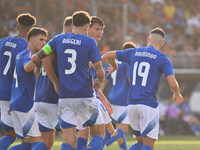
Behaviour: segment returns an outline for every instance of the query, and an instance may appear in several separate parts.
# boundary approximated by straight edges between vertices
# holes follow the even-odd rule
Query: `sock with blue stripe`
[[[10,150],[27,150],[31,149],[31,143],[26,143],[22,142],[21,144],[17,145],[14,146],[9,149]]]
[[[8,147],[13,143],[14,143],[15,139],[14,137],[7,135],[3,136],[0,140],[0,150],[7,150]]]
[[[95,135],[92,139],[88,146],[88,149],[91,150],[101,150],[101,149],[103,145],[103,137],[99,136],[100,135]]]
[[[77,141],[77,145],[76,150],[86,150],[87,146],[87,140],[83,138],[79,137],[78,137]]]
[[[129,149],[127,147],[126,141],[126,137],[124,133],[122,137],[124,141],[124,143],[118,146],[120,146],[120,149],[125,150]]]
[[[62,143],[61,145],[61,149],[59,150],[71,150],[72,148],[72,146],[66,143]]]
[[[142,149],[140,150],[153,150],[152,147],[148,146],[149,145],[144,145]]]
[[[139,142],[134,144],[128,149],[131,150],[142,150],[143,144],[144,143]]]
[[[47,150],[47,146],[43,143],[41,142],[35,142],[37,143],[32,143],[32,149],[30,150]]]
[[[107,131],[105,131],[105,137],[103,145],[101,149],[102,150],[103,150],[103,149],[107,142],[111,137],[111,134]]]
[[[109,146],[110,145],[119,138],[122,137],[123,137],[124,134],[121,128],[118,128],[117,131],[117,135],[115,136],[113,136],[107,141],[106,146]]]

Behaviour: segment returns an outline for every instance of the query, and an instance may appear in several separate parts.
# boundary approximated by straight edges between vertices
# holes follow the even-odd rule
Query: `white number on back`
[[[141,85],[144,86],[146,86],[148,76],[150,67],[150,64],[146,62],[143,62],[139,63],[139,69],[138,66],[138,62],[135,62],[133,69],[133,76],[132,85],[136,85],[136,81],[137,75],[141,77],[142,77],[142,81]],[[137,70],[138,67],[138,72]],[[143,68],[144,66],[144,70]]]
[[[77,55],[76,51],[73,49],[66,49],[65,52],[67,54],[71,54],[71,57],[68,57],[68,61],[71,65],[71,68],[69,69],[65,69],[65,74],[72,74],[76,69],[76,65],[75,60],[76,62]]]
[[[5,56],[9,56],[8,62],[7,63],[4,69],[3,74],[4,75],[6,75],[10,67],[11,63],[11,52],[7,51],[5,51],[4,54]]]
[[[18,82],[16,70],[16,67],[15,67],[13,76],[16,80],[15,85],[16,89],[18,86]]]

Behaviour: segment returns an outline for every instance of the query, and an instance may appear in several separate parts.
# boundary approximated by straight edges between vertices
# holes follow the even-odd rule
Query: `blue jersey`
[[[17,37],[7,37],[0,40],[0,100],[5,100],[10,101],[13,78],[13,74],[15,65],[15,59],[17,54],[28,47],[28,44],[25,39]]]
[[[53,51],[57,53],[58,72],[59,74],[59,98],[76,98],[93,97],[93,93],[91,77],[90,79],[89,74],[89,60],[93,63],[100,61],[101,59],[98,49],[96,41],[92,38],[84,35],[78,34],[76,35],[72,33],[65,33],[67,34],[62,34],[55,37],[45,46],[45,49],[49,48],[48,49]]]
[[[129,63],[130,67],[130,75],[131,85],[129,95],[129,99],[128,103],[131,104],[142,104],[155,108],[158,106],[158,103],[156,95],[158,90],[161,77],[162,73],[164,73],[166,77],[169,75],[174,74],[172,65],[168,57],[161,52],[151,46],[147,46],[147,47],[138,48],[125,50],[126,51],[117,51],[116,53],[118,61],[119,60]]]
[[[26,49],[18,54],[16,57],[16,68],[13,77],[12,93],[11,96],[10,109],[11,111],[16,110],[14,111],[28,112],[33,106],[33,100],[35,84],[35,77],[33,71],[29,72],[29,73],[24,70],[24,66],[29,62],[31,61],[31,56],[34,54],[28,49]]]
[[[111,104],[115,105],[126,106],[128,105],[128,100],[129,88],[129,84],[128,79],[130,79],[130,68],[128,63],[123,62],[119,61],[116,58],[116,63],[118,64],[118,68],[117,70],[107,77],[107,73],[106,68],[110,66],[107,62],[105,69],[105,74],[107,79],[109,80],[110,84],[109,100]]]
[[[39,77],[36,83],[36,89],[35,102],[44,102],[48,103],[57,104],[58,102],[58,96],[54,89],[54,87],[51,81],[48,77],[45,71],[43,66],[41,66],[40,73]],[[58,75],[57,66],[56,60],[55,62],[54,60],[53,67],[56,74],[57,75]]]

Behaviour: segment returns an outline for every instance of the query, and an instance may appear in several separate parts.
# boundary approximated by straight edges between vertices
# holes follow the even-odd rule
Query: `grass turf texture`
[[[199,137],[191,136],[168,136],[164,137],[160,137],[158,141],[157,140],[155,146],[154,150],[200,150],[200,139]],[[55,141],[53,146],[51,150],[60,150],[60,146],[62,142],[60,141],[62,141],[60,136],[59,136],[55,138]],[[107,147],[106,150],[120,150],[118,145],[117,142],[114,142],[112,145]],[[137,142],[136,141],[135,139],[131,137],[127,137],[127,144],[129,148],[133,143]],[[16,141],[13,145],[21,143],[20,141]]]

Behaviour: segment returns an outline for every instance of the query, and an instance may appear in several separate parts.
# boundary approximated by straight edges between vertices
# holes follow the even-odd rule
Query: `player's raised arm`
[[[182,103],[183,102],[183,98],[181,94],[180,95],[179,85],[177,81],[176,80],[174,75],[169,75],[167,78],[167,80],[169,84],[170,88],[173,93],[173,99],[176,100],[177,103]]]
[[[113,52],[109,52],[107,53],[102,56],[102,60],[107,60],[111,66],[111,67],[107,69],[108,73],[107,76],[108,76],[113,72],[116,70],[117,70],[118,66],[116,62],[115,61],[116,57],[117,59],[116,52],[117,51],[111,51]]]

